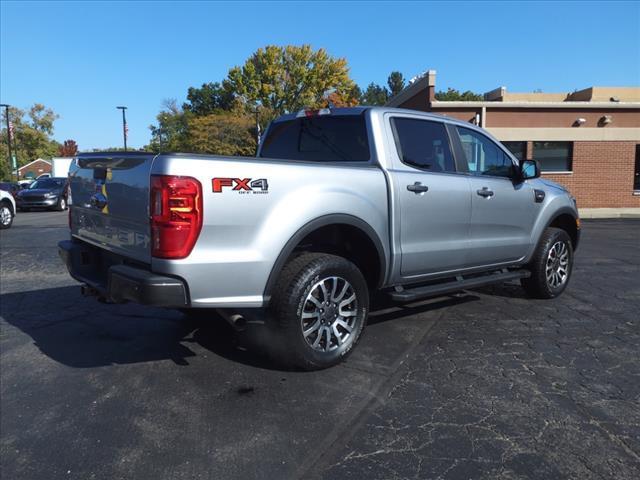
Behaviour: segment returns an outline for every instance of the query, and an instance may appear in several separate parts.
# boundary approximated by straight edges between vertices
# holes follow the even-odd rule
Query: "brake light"
[[[311,117],[331,114],[331,110],[328,108],[324,108],[320,109],[304,109],[297,112],[296,117],[296,118],[307,117]]]
[[[160,258],[173,259],[185,258],[190,254],[201,231],[203,211],[202,188],[201,183],[193,177],[161,175],[152,175],[150,189],[150,208],[152,256]]]

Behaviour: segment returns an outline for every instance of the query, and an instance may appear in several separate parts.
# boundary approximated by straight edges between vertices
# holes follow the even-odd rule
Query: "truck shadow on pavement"
[[[42,353],[55,361],[74,368],[89,368],[102,366],[170,360],[179,365],[189,366],[189,359],[200,354],[199,346],[229,361],[271,370],[288,370],[278,360],[278,341],[265,325],[251,325],[245,332],[237,332],[213,311],[210,318],[192,319],[175,310],[145,307],[133,304],[112,305],[99,303],[95,299],[82,297],[77,286],[70,286],[4,294],[0,298],[0,315],[5,322],[29,336]],[[374,299],[369,320],[369,327],[361,341],[390,341],[382,331],[385,323],[434,311],[453,305],[478,300],[476,295],[460,295],[407,305],[399,305],[381,298]]]

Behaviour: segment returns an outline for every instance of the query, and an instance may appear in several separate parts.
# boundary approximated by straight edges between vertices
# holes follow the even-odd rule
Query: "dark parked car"
[[[66,210],[68,205],[68,179],[63,177],[53,177],[51,178],[44,178],[34,182],[26,189],[19,191],[16,196],[16,201],[18,210],[23,211],[33,208],[41,208],[54,209],[59,211]]]
[[[0,182],[0,190],[3,190],[8,192],[15,198],[18,192],[23,188],[19,183],[13,182]]]

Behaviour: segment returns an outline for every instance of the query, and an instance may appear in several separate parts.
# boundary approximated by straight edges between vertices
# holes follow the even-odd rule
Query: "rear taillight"
[[[193,248],[201,230],[203,205],[201,183],[192,177],[159,175],[151,175],[150,206],[152,256],[160,258],[175,259],[185,258],[189,255]]]

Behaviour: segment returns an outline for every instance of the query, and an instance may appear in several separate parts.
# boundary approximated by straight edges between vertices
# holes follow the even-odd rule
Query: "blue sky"
[[[484,92],[503,85],[511,91],[570,91],[594,85],[628,86],[640,85],[640,4],[632,2],[472,2],[468,3],[368,2],[255,2],[239,3],[189,2],[2,2],[0,8],[0,101],[25,108],[37,101],[53,108],[60,116],[55,129],[56,140],[75,139],[83,150],[121,145],[121,117],[115,106],[128,105],[129,143],[135,148],[149,142],[149,127],[166,98],[184,101],[188,87],[223,79],[230,67],[240,64],[257,48],[270,44],[309,44],[326,48],[331,55],[347,58],[353,80],[363,87],[371,81],[383,84],[391,70],[399,70],[408,78],[429,68],[438,70],[437,89],[454,88]]]

